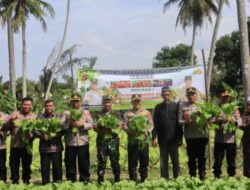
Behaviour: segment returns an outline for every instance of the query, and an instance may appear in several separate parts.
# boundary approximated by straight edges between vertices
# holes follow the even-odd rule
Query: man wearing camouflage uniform
[[[65,136],[65,145],[66,143],[65,152],[65,156],[66,176],[67,180],[69,180],[73,182],[76,181],[76,170],[77,166],[76,161],[78,160],[79,181],[88,182],[90,177],[89,168],[90,163],[89,144],[89,137],[88,130],[92,129],[93,125],[93,121],[90,112],[81,108],[82,102],[82,97],[78,94],[72,94],[71,99],[71,107],[82,112],[82,117],[77,121],[73,121],[68,111],[64,112],[63,120],[65,120],[64,124]],[[78,129],[77,134],[73,133],[74,128]]]
[[[97,125],[97,127],[95,124],[95,130],[97,133],[96,144],[97,148],[98,168],[97,167],[98,182],[100,183],[104,181],[104,177],[106,166],[108,156],[110,159],[112,169],[113,169],[114,178],[115,183],[120,181],[120,175],[119,154],[119,138],[117,133],[115,133],[108,129],[104,129]],[[120,119],[120,114],[117,112],[112,111],[112,97],[110,96],[103,96],[102,104],[103,106],[102,110],[98,115],[97,113],[96,119],[98,122],[98,119],[106,115],[111,115],[119,119]]]
[[[7,174],[6,161],[6,138],[7,134],[6,131],[3,131],[2,128],[5,122],[7,122],[8,118],[8,115],[1,112],[0,113],[0,123],[1,121],[0,128],[0,180],[6,182],[7,178]]]
[[[186,90],[188,102],[186,103],[181,104],[179,111],[178,117],[179,123],[180,124],[184,126],[184,135],[186,139],[187,149],[188,159],[189,175],[192,177],[196,177],[197,163],[198,160],[198,164],[199,176],[201,180],[205,179],[206,163],[205,150],[206,152],[206,146],[208,142],[208,134],[202,130],[201,130],[200,126],[197,125],[196,120],[196,116],[198,111],[196,105],[195,107],[195,103],[197,100],[197,93],[196,88],[192,87],[191,87]]]
[[[150,136],[153,129],[153,121],[151,113],[141,107],[141,102],[142,98],[140,94],[136,94],[132,95],[132,102],[131,100],[132,106],[133,106],[131,110],[127,111],[124,116],[124,124],[123,129],[127,132],[128,136],[128,162],[129,176],[130,180],[136,181],[137,179],[137,171],[138,159],[140,164],[139,171],[141,178],[141,182],[144,182],[148,175],[149,153],[149,143],[147,139]],[[136,140],[133,134],[134,133],[130,128],[131,121],[134,116],[142,116],[146,118],[148,123],[150,127],[145,134],[145,139],[143,143],[146,146],[141,146],[141,142],[137,139]]]

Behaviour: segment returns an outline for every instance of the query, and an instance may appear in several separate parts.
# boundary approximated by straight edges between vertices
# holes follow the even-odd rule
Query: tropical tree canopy
[[[35,17],[42,25],[43,30],[45,31],[47,30],[47,26],[44,17],[48,16],[52,16],[52,18],[55,14],[53,7],[48,3],[46,1],[38,0],[31,0],[27,1],[19,0],[1,0],[0,3],[0,16],[4,15],[10,17],[14,16],[13,17],[13,25],[16,31],[17,30],[21,27],[19,26],[26,26],[26,21],[30,16],[31,15]]]
[[[171,47],[167,46],[162,48],[161,51],[159,51],[154,59],[153,64],[153,68],[173,67],[188,66],[192,64],[190,64],[191,52],[191,46],[189,46],[185,44],[178,44],[177,46],[173,47]],[[194,62],[197,63],[197,57],[195,56]]]
[[[210,13],[216,13],[217,9],[216,5],[213,0],[168,0],[164,5],[164,11],[165,11],[173,4],[178,3],[179,11],[176,22],[176,26],[179,24],[181,24],[184,30],[188,27],[195,25],[198,27],[202,27],[205,21],[213,22],[212,21],[212,14]]]

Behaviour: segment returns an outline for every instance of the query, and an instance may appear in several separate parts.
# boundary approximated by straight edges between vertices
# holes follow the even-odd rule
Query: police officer
[[[208,134],[202,130],[201,130],[200,126],[197,125],[196,120],[196,116],[198,111],[196,105],[195,107],[195,103],[197,100],[197,92],[196,88],[192,87],[191,87],[186,90],[188,102],[186,103],[181,104],[181,108],[179,110],[179,124],[183,125],[184,127],[184,135],[186,139],[187,149],[188,159],[189,175],[192,177],[196,177],[197,163],[198,160],[198,164],[199,176],[201,180],[205,179],[206,161],[205,153],[206,147],[208,140]]]
[[[97,167],[98,182],[100,183],[104,181],[104,176],[108,157],[110,158],[111,164],[112,170],[113,168],[114,179],[115,183],[120,181],[120,174],[119,153],[119,139],[118,134],[111,131],[112,130],[105,129],[97,125],[94,125],[94,126],[97,133],[96,143],[97,149],[98,169]],[[117,112],[112,111],[112,97],[107,95],[102,97],[102,105],[103,107],[101,111],[97,116],[96,118],[97,120],[106,115],[111,115],[117,118],[118,119],[120,119],[120,114]],[[119,128],[119,125],[116,127]]]
[[[9,116],[6,114],[2,112],[0,112],[0,123],[1,121],[0,128],[0,180],[6,182],[7,178],[7,174],[6,161],[6,138],[7,134],[6,131],[3,131],[2,128],[5,122],[7,122]]]
[[[76,170],[77,166],[76,161],[78,160],[79,181],[88,182],[90,177],[89,168],[90,163],[89,144],[89,137],[88,130],[93,129],[93,121],[90,112],[81,108],[82,100],[80,94],[76,93],[71,95],[71,105],[72,109],[78,110],[82,113],[82,117],[78,121],[74,121],[71,117],[69,111],[64,112],[64,116],[65,142],[66,145],[65,150],[65,156],[66,176],[67,180],[69,180],[73,182],[76,181]],[[76,128],[78,129],[78,133],[74,133],[72,129]]]
[[[219,178],[221,174],[222,173],[221,168],[225,153],[226,153],[227,163],[228,167],[227,168],[227,172],[229,176],[234,176],[236,172],[236,165],[235,161],[236,157],[236,138],[235,131],[230,132],[225,130],[224,131],[224,127],[228,121],[228,119],[224,113],[221,113],[220,117],[216,119],[216,123],[221,127],[215,131],[215,135],[214,156],[214,166],[213,164],[214,173],[215,177]],[[220,106],[222,106],[230,102],[230,95],[228,91],[227,90],[223,90],[220,94]],[[232,116],[231,119],[235,120],[235,125],[239,125],[242,121],[240,115],[239,110],[235,110],[235,112]]]
[[[46,184],[50,182],[50,163],[52,163],[53,178],[53,182],[57,182],[62,180],[62,155],[63,147],[61,137],[63,136],[63,132],[61,129],[56,135],[56,136],[50,139],[49,138],[47,134],[44,134],[40,131],[34,131],[34,135],[40,139],[39,148],[39,150],[41,158],[41,164],[42,184]],[[43,114],[41,114],[40,119],[44,119],[46,120],[58,117],[56,113],[55,112],[55,105],[53,101],[49,99],[45,101],[44,106],[44,110],[45,110]]]
[[[29,181],[31,177],[31,171],[32,155],[27,152],[24,142],[21,140],[20,127],[20,126],[13,121],[18,120],[25,120],[23,119],[33,120],[37,118],[37,116],[31,111],[32,109],[33,102],[32,98],[28,97],[26,97],[22,99],[22,102],[21,109],[22,110],[11,113],[9,120],[6,124],[4,130],[10,130],[11,135],[11,139],[10,160],[11,178],[14,184],[20,183],[19,182],[19,174],[20,160],[22,164],[22,178],[24,183],[29,184]],[[27,137],[30,141],[31,145],[32,143],[33,137],[31,133],[30,132],[27,136]]]
[[[142,98],[140,94],[134,94],[133,93],[131,102],[132,104],[132,109],[128,111],[124,114],[124,124],[123,129],[127,132],[128,136],[128,162],[129,176],[130,180],[132,180],[136,181],[137,179],[137,171],[138,159],[140,164],[139,168],[139,172],[141,177],[141,182],[144,182],[148,175],[149,153],[149,142],[147,141],[147,137],[151,134],[153,127],[153,122],[152,117],[150,112],[144,109],[142,109]],[[134,131],[131,130],[130,126],[132,118],[136,116],[141,116],[145,117],[150,127],[145,134],[145,138],[144,142],[141,142],[133,136]],[[141,146],[141,143],[143,143],[143,146]],[[141,126],[144,127],[146,126]]]

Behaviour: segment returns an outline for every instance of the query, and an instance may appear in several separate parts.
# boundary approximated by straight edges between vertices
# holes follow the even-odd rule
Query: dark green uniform
[[[98,177],[98,181],[101,182],[104,180],[104,176],[108,157],[110,158],[111,166],[113,170],[113,173],[115,177],[115,182],[119,181],[120,179],[120,174],[119,153],[119,138],[117,134],[109,131],[98,128],[98,132],[96,141],[97,149],[98,166],[97,173]],[[120,117],[119,113],[115,112],[109,112],[105,113],[103,110],[101,113],[97,115],[97,120],[106,114],[110,114],[120,119]]]

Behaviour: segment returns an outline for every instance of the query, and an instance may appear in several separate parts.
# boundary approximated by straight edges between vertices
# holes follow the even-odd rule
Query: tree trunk
[[[27,86],[26,71],[26,35],[25,37],[26,33],[26,29],[25,25],[22,25],[22,49],[23,47],[22,54],[22,84],[23,82],[22,87],[22,96],[23,98],[27,96]]]
[[[209,58],[208,63],[207,77],[208,93],[208,97],[210,93],[210,88],[211,84],[212,74],[213,62],[215,50],[217,39],[219,29],[221,21],[222,16],[222,12],[224,3],[224,0],[219,0],[219,6],[216,21],[212,38],[212,42],[211,42]]]
[[[9,63],[9,72],[11,88],[12,95],[15,100],[16,97],[16,79],[15,66],[14,49],[14,36],[13,23],[10,17],[7,21],[8,45]]]
[[[191,58],[191,64],[193,67],[194,63],[194,50],[195,44],[196,30],[196,25],[194,22],[193,30],[192,43]]]
[[[245,100],[246,101],[248,96],[250,96],[250,63],[249,44],[248,33],[247,20],[245,4],[245,0],[236,0],[237,4],[238,21],[240,34],[240,38],[241,58],[242,71],[243,81],[243,85]]]
[[[76,92],[75,91],[75,85],[74,72],[72,61],[72,55],[70,51],[70,64],[71,72],[72,86],[72,93]]]
[[[63,36],[62,39],[60,46],[60,48],[55,62],[53,66],[52,67],[52,71],[49,82],[46,92],[45,96],[45,100],[49,99],[48,98],[48,96],[50,92],[53,80],[55,76],[56,69],[59,62],[59,59],[62,53],[64,45],[66,38],[68,25],[70,10],[70,0],[68,0],[67,3],[67,11],[65,23]]]

